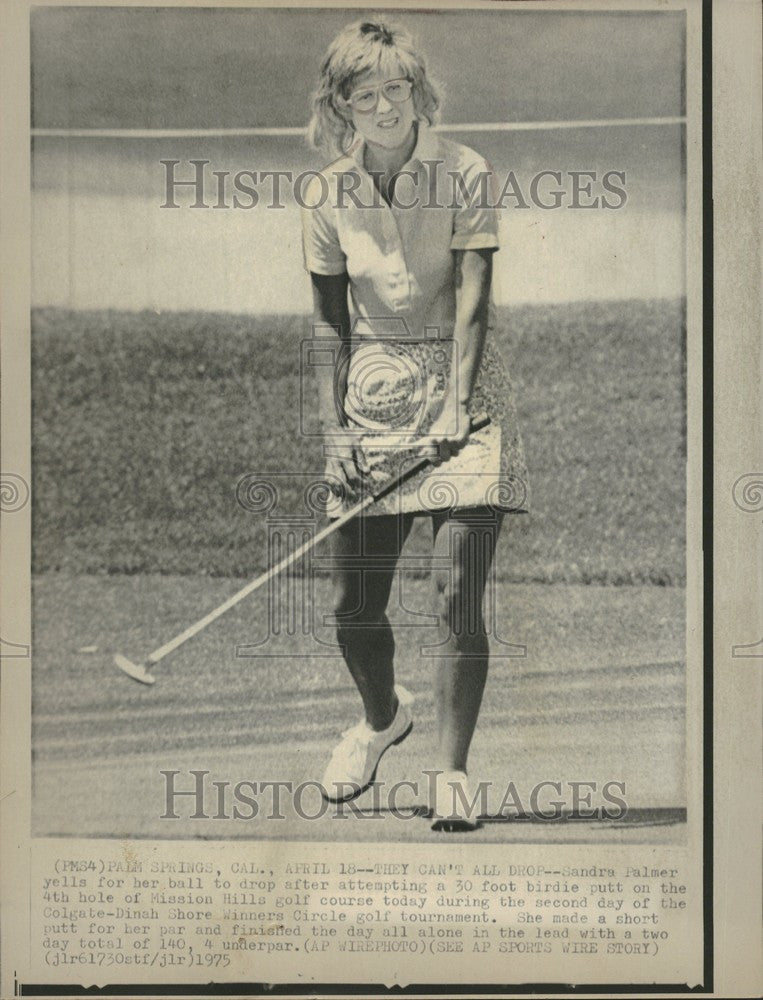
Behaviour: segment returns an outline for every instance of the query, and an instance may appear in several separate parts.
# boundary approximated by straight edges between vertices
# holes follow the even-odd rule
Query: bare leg
[[[488,671],[488,643],[482,609],[483,597],[502,520],[502,514],[486,508],[475,509],[433,515],[435,565],[433,574],[437,613],[440,619],[442,642],[438,649],[435,690],[438,715],[439,752],[438,767],[444,771],[466,771],[467,757],[479,712]]]
[[[361,695],[368,724],[375,730],[380,731],[390,726],[397,709],[397,700],[394,693],[394,637],[386,613],[397,558],[410,530],[412,520],[411,516],[377,515],[357,518],[333,535],[332,558],[332,576],[338,640],[342,646],[345,660]]]

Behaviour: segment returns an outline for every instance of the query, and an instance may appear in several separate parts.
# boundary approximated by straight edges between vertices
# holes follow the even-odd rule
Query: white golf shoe
[[[322,795],[328,801],[338,803],[352,800],[361,794],[373,783],[380,760],[390,746],[401,743],[409,734],[413,726],[411,707],[413,696],[404,688],[396,685],[395,690],[398,700],[398,707],[394,720],[386,730],[375,731],[363,720],[342,734],[342,739],[334,750],[322,780]]]
[[[477,801],[471,795],[467,775],[461,771],[447,771],[434,773],[434,781],[430,781],[430,808],[429,815],[432,831],[452,833],[473,831],[478,828],[479,811]]]

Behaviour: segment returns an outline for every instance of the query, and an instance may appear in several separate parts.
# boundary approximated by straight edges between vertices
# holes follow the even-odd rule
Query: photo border
[[[649,994],[712,993],[714,988],[714,831],[713,827],[714,757],[713,729],[714,713],[713,643],[714,639],[714,482],[715,458],[713,446],[715,373],[714,369],[713,162],[712,106],[713,102],[712,0],[702,0],[702,156],[703,178],[702,205],[702,344],[702,446],[703,630],[703,740],[702,757],[704,810],[702,824],[703,890],[704,980],[700,987],[669,983],[649,984],[572,984],[542,982],[509,986],[482,984],[411,984],[405,987],[370,986],[356,983],[314,983],[273,985],[262,983],[219,983],[189,988],[189,984],[133,985],[125,984],[88,988],[70,985],[40,984],[16,982],[16,996],[120,996],[124,995],[211,996],[266,996],[322,994],[328,996],[376,996],[392,993],[417,996],[486,995],[508,996],[544,992],[559,994]]]

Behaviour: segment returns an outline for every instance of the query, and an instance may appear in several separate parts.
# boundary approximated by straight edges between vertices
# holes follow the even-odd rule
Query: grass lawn
[[[327,818],[319,823],[247,824],[183,823],[169,830],[161,819],[161,768],[205,768],[220,778],[315,778],[337,736],[360,712],[357,694],[336,650],[317,642],[329,604],[328,581],[317,575],[310,633],[268,636],[267,594],[247,600],[161,665],[154,689],[136,685],[115,669],[110,658],[119,651],[137,660],[239,589],[236,577],[253,575],[267,566],[266,520],[236,503],[236,485],[246,473],[279,472],[282,510],[302,513],[304,481],[288,473],[321,472],[320,441],[299,435],[299,393],[314,407],[314,384],[299,385],[300,341],[310,333],[307,317],[41,311],[33,315],[33,482],[35,829],[39,833],[165,836],[428,839],[427,824],[383,831]],[[493,663],[470,762],[498,789],[509,778],[525,791],[546,779],[626,781],[632,817],[622,828],[489,823],[477,835],[481,840],[676,840],[685,817],[684,564],[685,455],[684,326],[682,302],[625,302],[503,310],[495,333],[515,383],[532,484],[532,513],[509,518],[497,559],[498,634],[491,635]],[[431,659],[421,647],[431,641],[418,616],[430,609],[429,584],[420,571],[404,574],[389,613],[397,634],[399,678],[416,694],[416,727],[405,749],[385,759],[384,781],[404,780],[430,766],[435,733]],[[407,554],[426,551],[428,525],[422,520],[408,543]]]
[[[265,519],[243,509],[235,500],[236,483],[248,472],[321,472],[320,441],[299,435],[299,400],[314,407],[314,382],[299,383],[300,341],[310,333],[307,317],[91,312],[44,309],[33,313],[33,563],[36,571],[62,570],[72,573],[154,573],[248,577],[267,567]],[[500,546],[498,578],[511,582],[681,585],[684,579],[685,489],[684,311],[681,301],[631,301],[499,310],[496,338],[514,379],[532,486],[533,510],[512,520],[511,543]],[[282,510],[301,510],[302,486],[285,483]],[[426,545],[423,522],[409,543],[412,548]]]
[[[340,733],[360,717],[361,703],[348,672],[332,643],[334,630],[322,625],[321,613],[329,607],[329,580],[317,579],[313,630],[310,636],[283,630],[252,650],[250,646],[267,636],[267,597],[260,591],[157,666],[155,687],[136,684],[115,668],[110,658],[117,650],[136,660],[237,589],[236,580],[164,575],[75,576],[63,572],[43,574],[34,583],[35,623],[33,642],[34,829],[37,835],[437,840],[424,822],[365,822],[324,816],[320,822],[303,822],[292,812],[283,822],[191,820],[188,808],[177,822],[162,821],[165,787],[161,769],[181,770],[187,788],[191,769],[209,770],[210,780],[319,781],[329,753]],[[680,837],[686,810],[684,632],[684,588],[644,586],[614,587],[498,583],[499,624],[491,639],[492,662],[480,718],[470,756],[470,773],[491,784],[488,809],[497,810],[508,781],[514,782],[524,805],[537,784],[544,781],[622,782],[629,811],[622,823],[490,822],[473,839],[489,841],[665,841]],[[408,779],[424,789],[423,769],[432,767],[436,728],[433,694],[434,663],[420,648],[435,638],[414,616],[430,607],[429,581],[412,579],[390,615],[396,632],[398,680],[414,694],[415,730],[404,744],[385,756],[378,778],[387,786]],[[374,799],[366,794],[357,803],[366,810]],[[498,640],[524,646],[524,656]],[[410,793],[400,804],[422,799]]]

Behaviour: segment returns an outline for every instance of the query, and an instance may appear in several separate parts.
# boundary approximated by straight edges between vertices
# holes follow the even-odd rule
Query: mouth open
[[[390,129],[395,127],[399,120],[399,116],[394,116],[396,117],[381,121],[377,123],[377,127],[381,129]]]

